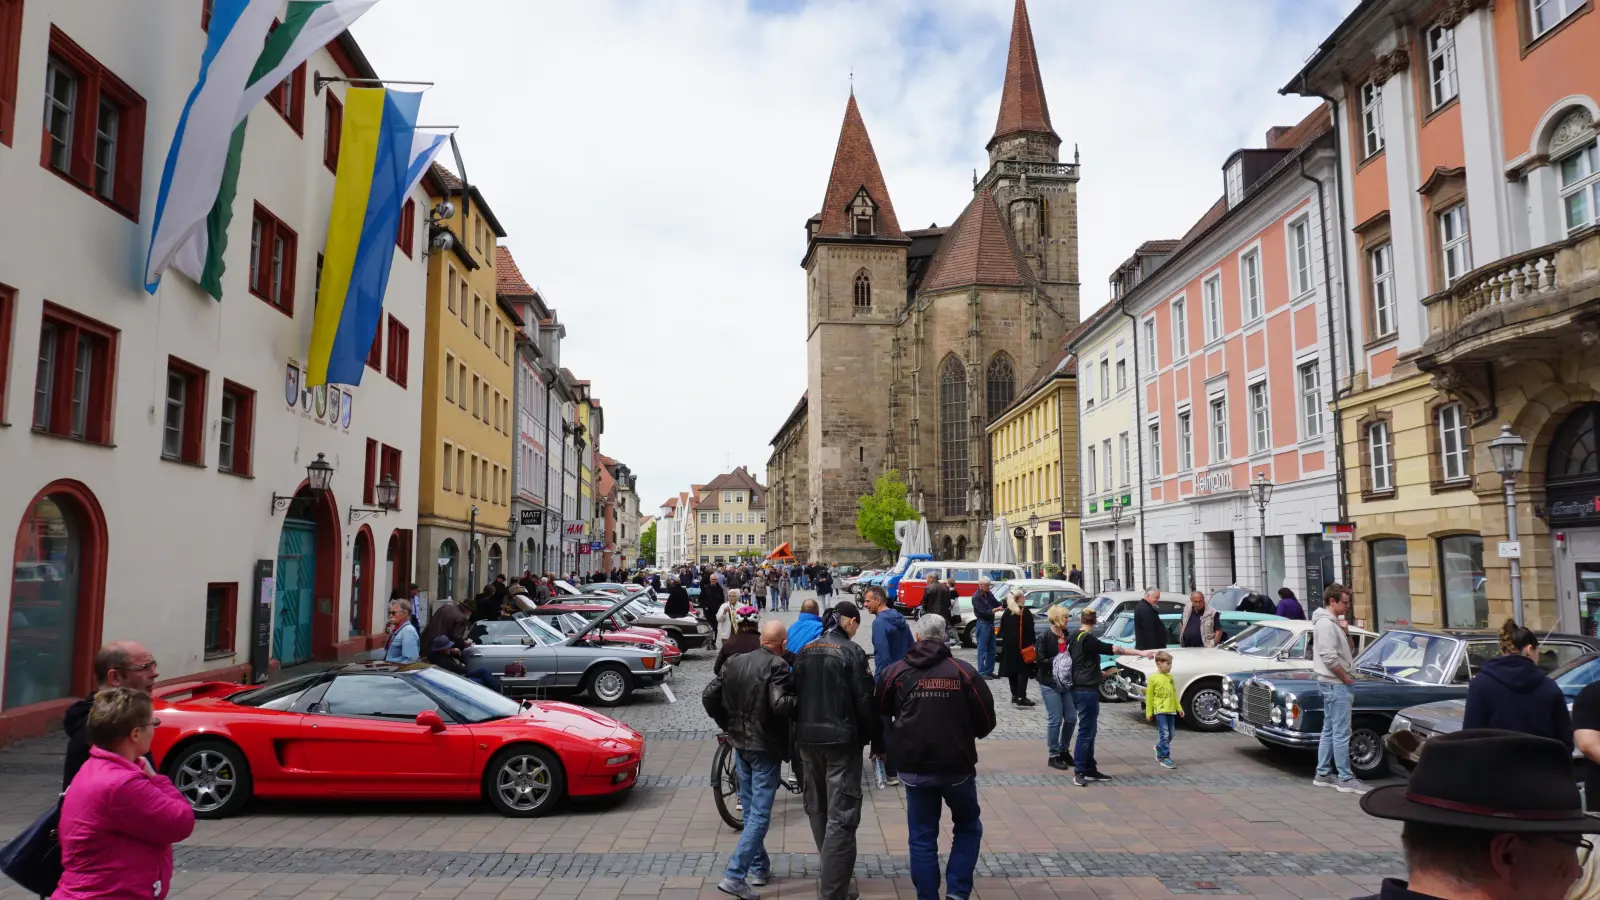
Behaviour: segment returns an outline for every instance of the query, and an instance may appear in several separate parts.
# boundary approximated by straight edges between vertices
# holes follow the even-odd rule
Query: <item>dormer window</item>
[[[856,236],[873,236],[875,232],[875,220],[877,207],[864,188],[859,191],[850,205],[849,212],[852,223],[852,233]]]
[[[1243,190],[1242,159],[1236,159],[1227,166],[1225,173],[1227,205],[1231,208],[1237,205],[1242,199]]]

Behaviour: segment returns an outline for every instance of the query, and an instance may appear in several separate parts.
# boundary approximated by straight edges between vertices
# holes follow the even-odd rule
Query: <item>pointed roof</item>
[[[497,293],[508,296],[531,296],[536,292],[525,280],[509,249],[503,245],[496,245],[496,265]]]
[[[903,239],[905,235],[900,228],[871,141],[852,92],[848,101],[822,209],[817,237],[851,236],[853,230],[846,210],[863,187],[878,208],[879,237]]]
[[[1054,133],[1051,123],[1025,0],[1016,0],[1008,58],[1001,102],[995,132],[991,142],[1018,132]]]
[[[919,287],[919,293],[978,285],[1018,287],[1037,286],[1037,280],[1031,268],[1023,258],[1011,232],[1003,223],[998,205],[986,187],[970,203],[942,239],[926,276]]]

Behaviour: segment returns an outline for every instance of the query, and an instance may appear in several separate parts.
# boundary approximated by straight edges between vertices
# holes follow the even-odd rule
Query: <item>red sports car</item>
[[[643,737],[628,726],[582,707],[560,702],[517,702],[447,671],[427,664],[352,664],[256,688],[229,683],[190,683],[158,688],[154,693],[158,725],[151,753],[200,818],[220,818],[238,812],[253,796],[277,798],[456,799],[485,798],[505,816],[543,816],[567,796],[606,795],[630,789],[637,781],[644,753]]]

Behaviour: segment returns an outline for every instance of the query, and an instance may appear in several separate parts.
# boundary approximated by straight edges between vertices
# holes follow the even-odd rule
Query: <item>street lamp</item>
[[[1518,541],[1515,500],[1515,478],[1523,470],[1527,446],[1526,441],[1512,431],[1509,424],[1503,424],[1500,435],[1490,441],[1488,447],[1495,471],[1502,476],[1507,519],[1508,541],[1514,543]],[[1523,624],[1523,597],[1519,556],[1513,556],[1509,560],[1514,619],[1519,625]]]
[[[1270,590],[1267,582],[1266,527],[1265,513],[1275,486],[1268,478],[1264,472],[1259,472],[1250,486],[1251,493],[1259,511],[1259,527],[1260,543],[1259,550],[1261,579],[1260,583],[1262,594]]]
[[[1039,522],[1039,518],[1036,512],[1031,512],[1028,519],[1030,538],[1030,543],[1028,549],[1028,554],[1030,558],[1030,571],[1033,568],[1031,564],[1037,561],[1031,559],[1036,553],[1034,546],[1037,542],[1037,527]]]
[[[312,495],[324,493],[329,490],[334,472],[333,466],[326,462],[324,454],[318,453],[315,460],[307,466],[307,489]],[[271,514],[286,510],[295,498],[295,495],[284,496],[273,493],[271,499]]]
[[[386,474],[383,478],[375,487],[375,499],[378,504],[377,508],[350,506],[348,519],[351,524],[382,514],[386,515],[388,511],[395,508],[398,502],[399,486],[393,479],[391,475]]]
[[[1124,510],[1119,497],[1114,497],[1107,501],[1111,504],[1109,510],[1113,528],[1113,548],[1108,561],[1113,570],[1117,569],[1116,558],[1121,555],[1120,532],[1120,523]],[[1118,585],[1131,590],[1131,573],[1124,572],[1124,578],[1128,580],[1129,585]]]

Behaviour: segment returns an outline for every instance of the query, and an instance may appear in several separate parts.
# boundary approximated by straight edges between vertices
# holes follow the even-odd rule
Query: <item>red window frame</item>
[[[202,30],[208,32],[213,13],[214,0],[201,0],[201,26]]]
[[[249,478],[253,472],[253,432],[256,391],[228,380],[223,381],[223,402],[230,398],[235,402],[232,459],[225,464],[221,451],[220,424],[218,443],[218,471]],[[221,411],[219,407],[219,424]]]
[[[375,502],[375,495],[376,475],[378,467],[378,457],[379,445],[376,440],[369,438],[366,441],[364,467],[363,494],[363,503],[370,505]]]
[[[294,305],[295,274],[297,255],[297,234],[258,202],[254,206],[252,225],[252,237],[256,223],[261,224],[261,238],[255,252],[252,269],[263,273],[259,278],[252,272],[246,273],[250,292],[284,314],[293,317]],[[273,242],[280,235],[284,237],[286,246],[282,280],[279,286],[277,303],[271,297],[266,279],[270,279]]]
[[[387,477],[391,479],[398,485],[402,483],[402,450],[382,444],[381,451],[380,478]],[[400,509],[400,500],[397,492],[393,509]]]
[[[415,205],[414,198],[408,198],[402,208],[396,242],[409,259],[413,256],[413,249],[415,226]]]
[[[165,442],[165,413],[171,397],[164,391],[160,418],[161,425],[161,459],[195,465],[203,465],[204,459],[205,403],[208,375],[205,370],[174,356],[169,356],[166,385],[168,390],[174,376],[182,379],[185,385],[182,403],[183,413],[178,452],[174,455],[167,453]]]
[[[409,329],[391,314],[388,318],[388,354],[385,374],[389,379],[403,388],[408,386]]]
[[[36,380],[33,431],[106,445],[111,443],[117,344],[119,332],[103,323],[46,301],[44,305],[40,333],[41,351],[47,327],[54,330],[55,344],[49,371],[51,385],[43,422],[39,421],[37,404],[39,387]],[[76,393],[76,352],[80,339],[86,340],[91,354],[88,368],[83,435],[72,435],[72,400]],[[60,353],[62,347],[73,348],[73,353]]]
[[[8,393],[8,376],[10,364],[10,352],[12,340],[12,324],[14,313],[16,292],[14,288],[0,284],[0,425],[7,422],[6,400]]]
[[[330,88],[326,95],[323,163],[330,172],[337,173],[337,165],[341,144],[343,105]]]
[[[376,329],[366,362],[367,366],[377,371],[382,371],[383,365],[383,331],[381,327]]]
[[[78,79],[65,170],[52,165],[52,134],[48,127],[41,129],[41,165],[133,221],[139,221],[146,105],[145,100],[52,24],[50,32],[48,59],[69,70]],[[119,108],[113,174],[110,194],[102,193],[96,184],[95,159],[98,110],[103,99]]]
[[[207,659],[235,655],[236,624],[238,600],[238,583],[208,583],[207,590],[204,629],[203,633],[207,638],[203,653]],[[216,625],[216,638],[214,643],[209,639],[212,630],[211,607],[213,592],[216,592],[218,601]]]
[[[307,65],[303,62],[293,71],[291,75],[269,92],[265,98],[268,105],[275,109],[298,135],[304,137],[305,90]],[[268,33],[269,37],[281,23],[276,19]]]
[[[13,143],[20,54],[20,43],[23,7],[23,0],[0,0],[0,144],[10,147]]]

